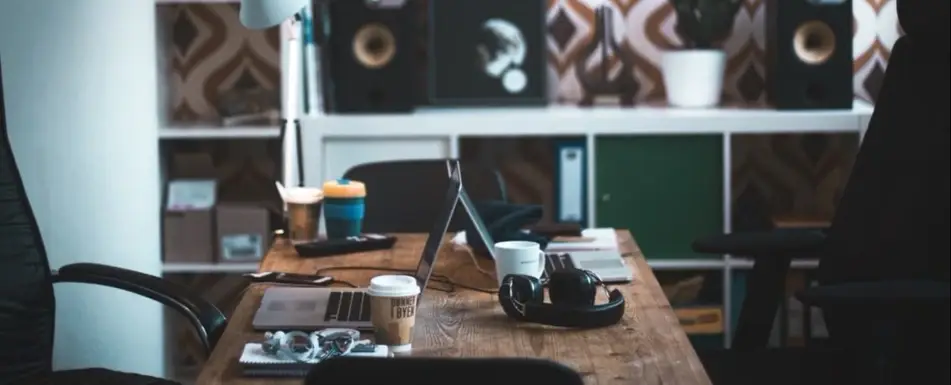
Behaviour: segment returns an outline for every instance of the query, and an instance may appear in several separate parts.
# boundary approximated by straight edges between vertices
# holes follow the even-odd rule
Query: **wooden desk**
[[[607,328],[591,330],[564,330],[540,325],[517,323],[504,315],[494,295],[459,289],[454,294],[427,289],[418,313],[413,355],[466,357],[507,356],[543,357],[566,364],[583,375],[587,384],[690,385],[709,385],[710,381],[651,270],[629,232],[618,231],[621,250],[635,272],[635,283],[619,286],[627,300],[625,317],[620,324]],[[250,288],[236,309],[224,334],[199,376],[197,384],[212,385],[300,384],[300,380],[254,379],[241,377],[237,360],[245,343],[259,339],[262,334],[252,330],[251,322],[266,286],[256,285]],[[365,266],[415,269],[425,238],[423,234],[403,234],[392,250],[317,259],[300,259],[293,248],[283,242],[276,243],[263,262],[260,270],[309,273],[325,267]],[[467,252],[453,250],[447,244],[439,255],[434,274],[441,274],[456,282],[475,287],[494,288],[497,282],[474,269]],[[382,273],[363,270],[338,270],[327,273],[339,279],[365,286],[371,277]],[[492,271],[491,262],[479,259],[479,263],[486,271]]]

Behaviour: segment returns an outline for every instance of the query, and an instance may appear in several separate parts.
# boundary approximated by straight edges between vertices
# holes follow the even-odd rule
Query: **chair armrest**
[[[826,237],[822,229],[777,229],[768,231],[731,233],[696,239],[692,244],[692,248],[695,252],[711,254],[730,254],[743,257],[753,257],[782,255],[793,256],[806,256],[818,252],[823,245]]]
[[[801,301],[804,305],[822,308],[829,306],[899,306],[903,307],[914,306],[947,306],[949,302],[949,294],[951,287],[948,282],[904,280],[906,281],[890,281],[860,282],[822,285],[803,290],[795,294],[796,298]]]
[[[221,311],[209,302],[191,292],[183,286],[154,276],[127,269],[94,263],[76,263],[64,266],[53,272],[53,282],[67,282],[97,284],[123,290],[149,298],[168,306],[185,316],[196,330],[207,354],[211,352],[227,325],[227,319]]]

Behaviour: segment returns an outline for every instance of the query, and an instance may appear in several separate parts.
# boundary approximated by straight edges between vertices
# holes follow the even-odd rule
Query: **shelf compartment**
[[[541,223],[550,223],[556,221],[557,197],[556,174],[557,170],[556,147],[557,142],[567,140],[585,142],[584,136],[495,137],[471,137],[465,136],[459,138],[459,158],[465,162],[476,162],[495,167],[502,176],[508,196],[508,200],[513,203],[542,205],[544,211]]]
[[[684,330],[696,349],[709,349],[722,348],[724,335],[724,311],[722,302],[723,284],[723,275],[721,271],[697,270],[687,270],[683,271],[656,271],[656,276]]]
[[[723,221],[722,156],[722,135],[677,135],[597,138],[595,148],[596,218],[598,227],[610,227],[630,229],[648,260],[681,258],[702,259],[721,257],[693,253],[689,246],[696,237],[722,232]]]
[[[794,269],[788,273],[782,302],[774,320],[770,341],[770,346],[800,346],[804,344],[805,333],[810,330],[813,338],[822,338],[827,335],[821,312],[817,309],[807,311],[793,295],[797,292],[815,283],[814,270]],[[746,295],[746,284],[749,272],[740,270],[733,273],[730,292],[732,307],[730,314],[731,321],[730,326],[735,329],[738,322],[741,308]]]
[[[814,222],[819,224],[830,220],[835,210],[835,205],[844,188],[858,149],[859,139],[858,133],[843,134],[740,135],[731,135],[732,163],[731,187],[732,191],[732,230],[737,231],[751,231],[789,225],[789,219],[794,219],[798,222]]]

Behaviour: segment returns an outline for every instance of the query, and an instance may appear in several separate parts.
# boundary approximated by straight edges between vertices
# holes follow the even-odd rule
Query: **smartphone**
[[[332,278],[327,276],[302,274],[279,272],[262,272],[258,273],[251,273],[243,275],[247,278],[256,283],[261,282],[286,284],[295,285],[326,286],[332,282]]]

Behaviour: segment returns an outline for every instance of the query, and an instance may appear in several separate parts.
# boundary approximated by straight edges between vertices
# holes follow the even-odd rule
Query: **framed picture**
[[[429,2],[429,92],[431,104],[437,106],[478,106],[543,105],[547,103],[545,16],[546,4],[544,0],[440,0]]]

